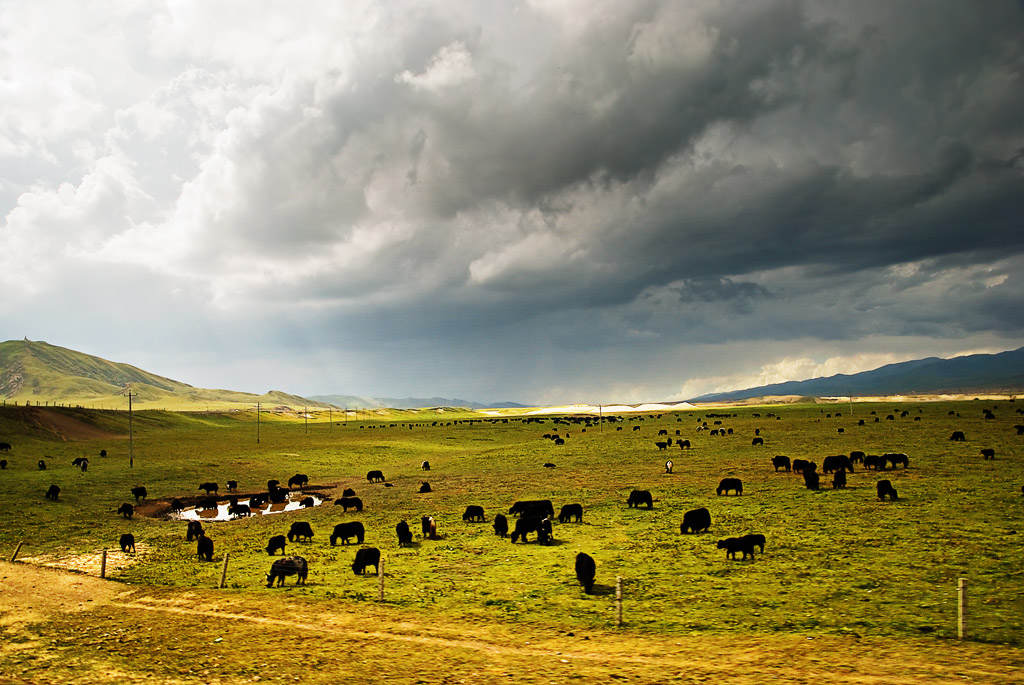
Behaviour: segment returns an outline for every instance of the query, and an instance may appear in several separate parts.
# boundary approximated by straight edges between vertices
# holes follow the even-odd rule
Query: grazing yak
[[[545,468],[556,468],[555,464],[551,462],[547,462],[543,464],[544,469]]]
[[[126,553],[130,552],[134,553],[136,551],[135,546],[135,539],[133,534],[129,533],[125,533],[120,536],[119,543],[122,552]]]
[[[48,489],[44,496],[48,499],[57,501],[60,491],[60,487],[53,483]]]
[[[628,507],[632,508],[634,507],[639,508],[641,504],[646,504],[648,509],[653,508],[653,499],[651,493],[646,490],[632,490],[627,500]]]
[[[849,456],[851,463],[863,463],[864,459],[866,455],[863,451],[856,450],[851,452]]]
[[[960,431],[954,431],[951,435],[949,439],[951,441],[960,441],[958,442],[967,441],[964,432]]]
[[[47,466],[44,460],[40,459],[37,464],[39,470],[46,470]]]
[[[335,506],[343,506],[343,511],[347,512],[348,508],[353,508],[358,512],[363,510],[363,504],[361,498],[357,497],[342,497],[335,500]]]
[[[802,473],[804,469],[808,466],[809,462],[803,459],[794,459],[792,462],[792,471],[795,473]]]
[[[337,524],[334,529],[330,537],[330,542],[331,546],[336,546],[338,540],[341,540],[342,544],[349,544],[350,538],[356,538],[358,543],[363,544],[365,533],[364,525],[358,521],[351,521]]]
[[[727,559],[734,559],[737,552],[742,552],[742,560],[746,560],[748,554],[753,561],[754,559],[754,552],[755,542],[747,536],[737,538],[728,538],[723,540],[719,540],[716,544],[718,549],[725,549],[727,553]]]
[[[883,501],[887,495],[890,497],[890,502],[898,499],[897,492],[889,480],[882,480],[877,482],[876,489],[879,501]]]
[[[309,480],[305,474],[297,473],[290,478],[289,477],[288,486],[289,488],[296,487],[303,487],[308,484]]]
[[[290,527],[287,537],[289,542],[302,541],[310,541],[314,534],[313,533],[311,526],[308,522],[293,522]]]
[[[421,464],[421,469],[425,471],[429,471],[430,469],[430,465],[429,461],[424,460]]]
[[[131,519],[134,513],[134,506],[128,503],[124,503],[117,509],[117,513],[122,514],[125,519]]]
[[[217,499],[212,497],[208,497],[200,500],[198,503],[196,508],[201,511],[217,509],[218,505]]]
[[[280,481],[275,479],[270,479],[267,483],[267,490],[269,494],[279,489]]]
[[[909,457],[904,453],[886,453],[879,458],[886,461],[891,464],[893,469],[895,469],[897,465],[902,465],[906,469],[909,465]]]
[[[81,468],[82,470],[86,470],[88,462],[88,459],[84,457],[78,457],[71,461],[72,466]]]
[[[680,439],[681,440],[677,440],[677,443],[681,449],[687,449],[691,447],[690,441],[688,439],[684,440]]]
[[[886,462],[880,455],[866,454],[863,459],[863,465],[866,469],[881,470],[885,470],[886,466]]]
[[[229,492],[233,492],[237,490],[238,486],[237,481],[233,480],[228,480],[226,484]]]
[[[213,482],[204,482],[196,489],[205,490],[208,496],[212,492],[217,493],[219,489],[218,483]]]
[[[756,437],[752,439],[752,446],[763,446],[764,444],[764,439],[761,437]]]
[[[342,497],[354,497],[356,494],[353,488],[345,488],[342,493]]]
[[[509,514],[516,514],[520,516],[529,515],[544,517],[554,517],[553,503],[549,500],[527,500],[515,502],[509,510]]]
[[[395,529],[396,531],[399,546],[402,547],[413,542],[413,535],[408,524],[404,519],[397,524]]]
[[[830,473],[844,469],[852,473],[853,469],[852,463],[847,455],[832,455],[827,457],[823,460],[822,469],[822,473]]]
[[[357,551],[352,567],[353,572],[359,576],[365,573],[366,567],[373,566],[375,571],[379,573],[380,567],[380,560],[381,554],[379,549],[375,548],[364,548]]]
[[[818,489],[819,491],[820,477],[816,470],[805,468],[802,473],[806,488],[817,491]]]
[[[5,459],[0,459],[0,470],[4,470],[7,468],[8,464],[7,460]]]
[[[477,521],[482,522],[486,521],[483,507],[478,505],[468,505],[461,519],[466,522],[471,521]]]
[[[372,470],[367,473],[366,477],[367,481],[372,482],[384,482],[385,478],[381,470]]]
[[[189,521],[187,525],[186,540],[188,541],[192,541],[204,535],[204,530],[200,521]]]
[[[170,506],[172,513],[178,513],[184,510],[184,505],[180,500],[175,498],[172,501]]]
[[[425,539],[431,539],[435,540],[438,539],[436,520],[431,516],[423,516],[421,519],[421,527],[422,537]]]
[[[227,511],[228,515],[234,518],[248,517],[252,515],[252,510],[248,504],[238,503],[234,503],[229,506]]]
[[[508,521],[505,515],[499,513],[495,517],[493,525],[496,535],[505,538],[508,533]]]
[[[271,503],[284,503],[288,501],[290,491],[286,488],[280,487],[269,492],[268,497]]]
[[[315,499],[311,495],[303,498],[300,502],[300,508],[308,508],[315,507],[316,503]]]
[[[655,444],[660,451],[666,450],[671,443],[670,441],[656,441]]]
[[[730,490],[735,491],[736,495],[742,495],[743,489],[741,480],[737,478],[723,478],[720,482],[716,490],[716,495],[728,494]]]
[[[791,466],[790,457],[783,455],[778,455],[772,458],[771,462],[774,468],[775,472],[777,472],[779,468],[784,468],[786,472],[791,472]]]
[[[4,451],[7,452],[11,450],[13,446],[9,443],[5,442],[0,442],[0,451]]]
[[[763,553],[766,540],[764,535],[758,534],[750,534],[743,536],[743,539],[748,541],[754,546],[758,546],[760,549],[760,553],[764,554]]]
[[[995,459],[995,452],[994,448],[983,448],[980,452],[985,460]]]
[[[673,470],[674,466],[674,463],[670,460],[669,460],[665,462],[665,472],[669,474],[671,474]]]
[[[841,469],[836,471],[833,477],[832,484],[833,489],[845,488],[847,483],[846,470]]]
[[[579,524],[582,520],[583,508],[581,504],[577,503],[562,505],[558,516],[559,523],[567,523],[571,520]]]
[[[137,502],[141,499],[145,499],[147,496],[147,490],[145,486],[137,486],[130,489],[131,494],[135,497],[135,501]]]
[[[427,482],[422,482],[422,483],[418,491],[421,494],[428,493],[432,492],[431,485]]]
[[[293,575],[297,575],[296,585],[300,584],[304,585],[308,574],[308,565],[306,559],[296,556],[294,557],[283,558],[274,561],[269,572],[266,577],[268,589],[273,586],[276,579],[278,587],[283,585],[285,577]]]
[[[285,551],[286,539],[284,535],[278,535],[270,537],[266,549],[268,555],[274,555],[276,551],[280,550],[283,556]]]
[[[547,545],[552,537],[552,529],[550,520],[547,518],[542,518],[534,516],[525,516],[517,519],[514,530],[511,536],[511,542],[514,543],[520,539],[525,543],[528,542],[527,534],[531,532],[536,532],[538,543]]]
[[[212,539],[204,535],[200,535],[197,540],[197,556],[200,561],[204,560],[212,563],[213,559],[214,547]]]
[[[592,594],[596,573],[596,563],[592,557],[585,553],[581,552],[577,554],[575,561],[575,567],[576,577],[584,589],[585,593]]]
[[[703,531],[707,531],[711,524],[711,518],[709,510],[704,507],[688,511],[684,514],[684,518],[680,528],[681,535],[690,532],[695,534]]]

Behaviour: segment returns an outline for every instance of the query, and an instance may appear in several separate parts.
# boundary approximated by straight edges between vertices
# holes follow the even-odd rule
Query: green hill
[[[130,386],[134,405],[141,408],[194,409],[221,409],[255,405],[258,401],[269,409],[286,406],[293,409],[327,407],[324,403],[273,390],[262,395],[233,391],[196,388],[184,383],[149,373],[131,365],[113,362],[97,357],[41,342],[23,340],[0,343],[0,398],[6,403],[87,406],[118,409],[128,401],[124,396]]]

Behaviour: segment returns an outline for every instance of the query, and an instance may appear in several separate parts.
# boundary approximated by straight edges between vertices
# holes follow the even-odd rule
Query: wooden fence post
[[[224,588],[226,580],[227,569],[228,567],[229,553],[225,552],[222,566],[222,570],[220,580],[218,587],[220,589]]]
[[[622,592],[622,580],[620,576],[616,576],[616,604],[617,626],[621,628],[623,621]]]
[[[101,561],[100,578],[103,579],[105,578],[106,565],[107,561],[107,548],[103,548],[101,556]]]
[[[378,602],[383,602],[384,598],[384,578],[383,559],[380,559],[378,563]]]
[[[12,564],[16,559],[25,541],[19,541],[19,542],[10,560]]]
[[[958,582],[958,639],[963,640],[967,637],[967,578],[960,578]]]

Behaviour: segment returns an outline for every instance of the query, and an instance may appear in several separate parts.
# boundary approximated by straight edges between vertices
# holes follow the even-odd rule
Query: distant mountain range
[[[706,394],[687,400],[693,402],[735,401],[770,396],[835,397],[860,396],[883,396],[925,394],[979,394],[985,392],[1024,392],[1024,347],[1015,350],[994,354],[980,354],[944,359],[934,357],[887,365],[874,370],[848,375],[843,374],[801,381],[793,381],[719,393]]]
[[[460,399],[454,399],[438,397],[422,398],[391,398],[339,395],[312,395],[310,399],[330,404],[343,409],[371,409],[382,408],[411,409],[445,407],[453,407],[468,408],[476,410],[487,408],[524,408],[537,405],[525,405],[509,401],[486,404]]]

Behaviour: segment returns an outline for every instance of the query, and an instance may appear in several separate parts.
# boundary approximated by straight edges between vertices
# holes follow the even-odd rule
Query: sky
[[[0,0],[0,338],[42,340],[207,388],[399,397],[435,396],[541,404],[670,401],[721,390],[863,370],[907,359],[1013,349],[1024,345],[1024,5],[1009,0],[785,1],[458,0],[258,2],[167,0]]]

